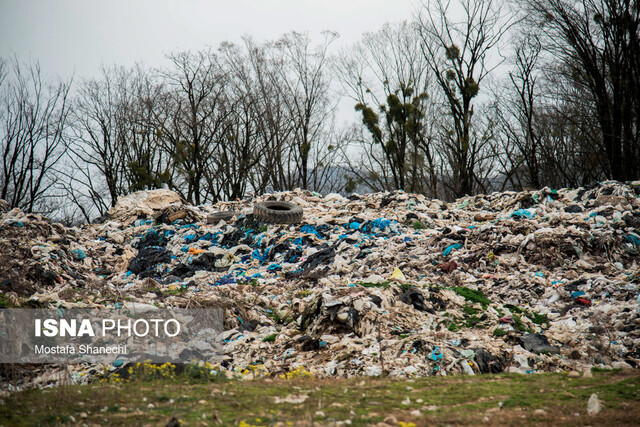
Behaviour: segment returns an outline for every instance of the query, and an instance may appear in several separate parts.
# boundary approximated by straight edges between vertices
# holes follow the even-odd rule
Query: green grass
[[[400,283],[402,284],[398,284],[398,287],[404,292],[408,291],[411,287],[415,287],[415,285],[410,283]]]
[[[264,338],[263,337],[263,342],[274,342],[278,334],[276,333],[269,335]]]
[[[505,335],[506,335],[506,331],[500,328],[496,328],[493,332],[493,335],[496,337],[501,337]]]
[[[475,315],[479,313],[481,311],[478,309],[467,305],[463,307],[463,312],[468,315]]]
[[[591,370],[592,372],[597,373],[617,373],[621,372],[621,369],[618,368],[614,369],[610,369],[597,367],[593,367]]]
[[[283,320],[279,313],[275,312],[277,311],[272,311],[271,313],[267,313],[267,316],[273,320],[274,322],[279,324],[283,322]]]
[[[478,326],[482,321],[477,315],[482,311],[477,308],[473,307],[469,305],[465,305],[463,308],[464,318],[465,322],[464,323],[467,328],[473,328]]]
[[[356,427],[379,423],[390,415],[396,417],[396,425],[412,422],[417,426],[436,425],[583,425],[634,425],[640,417],[640,371],[601,371],[594,369],[592,378],[571,378],[564,373],[523,375],[513,374],[433,377],[410,379],[376,378],[322,379],[303,377],[290,380],[265,378],[247,381],[233,380],[220,382],[202,381],[188,382],[176,379],[162,379],[121,383],[106,383],[19,392],[6,397],[0,407],[0,425],[57,425],[83,423],[89,425],[163,425],[175,415],[185,426],[228,425],[311,425],[315,423],[322,425],[348,420]],[[604,408],[600,414],[593,416],[586,415],[587,400],[596,392]],[[306,396],[301,403],[275,403],[284,397]]]
[[[509,309],[513,313],[515,318],[515,314],[522,314],[530,319],[534,324],[541,325],[548,324],[549,322],[546,314],[542,314],[522,309],[514,305],[510,304],[506,304],[505,307]]]
[[[454,321],[448,325],[447,330],[451,331],[452,332],[456,332],[460,330],[461,328],[460,324]]]
[[[546,315],[547,314],[541,314],[533,312],[526,312],[526,316],[531,319],[533,323],[539,325],[548,324],[548,319]]]
[[[376,287],[389,288],[390,286],[390,281],[383,281],[381,282],[374,283],[368,282],[360,282],[359,285],[365,287],[369,288]]]
[[[510,313],[518,314],[522,314],[522,310],[518,307],[514,305],[510,304],[506,304],[504,307],[508,309],[512,312]]]
[[[429,286],[428,287],[431,292],[438,293],[443,289],[441,286],[434,284],[429,284]]]
[[[452,332],[456,332],[460,330],[462,327],[460,321],[461,319],[458,318],[448,313],[444,313],[443,316],[443,321],[444,325],[448,330]]]
[[[472,328],[479,327],[479,325],[482,321],[481,319],[476,316],[466,316],[465,319],[465,326],[468,328]]]
[[[0,308],[11,308],[12,306],[12,305],[9,299],[6,295],[0,294]]]
[[[533,332],[530,328],[526,327],[522,321],[521,316],[515,314],[512,316],[514,323],[514,327],[518,330],[522,332],[527,332],[531,333]]]
[[[161,289],[157,287],[149,287],[145,289],[146,292],[150,292],[160,296],[166,296],[179,295],[189,290],[186,286],[177,286],[176,288],[172,289]]]
[[[427,227],[422,224],[422,222],[416,220],[412,223],[412,227],[416,230],[421,230],[427,228]]]
[[[492,302],[482,292],[478,290],[474,290],[466,287],[453,287],[452,290],[456,293],[464,298],[468,301],[474,303],[478,303],[482,305],[484,309]]]

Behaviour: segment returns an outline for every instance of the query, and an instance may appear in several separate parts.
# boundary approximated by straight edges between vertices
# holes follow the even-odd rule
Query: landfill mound
[[[215,205],[191,206],[168,189],[140,192],[121,198],[103,223],[66,228],[38,215],[27,215],[17,209],[1,212],[0,247],[0,306],[9,307],[111,308],[143,303],[160,307],[224,307],[225,332],[207,339],[224,344],[224,357],[219,369],[251,378],[260,375],[274,376],[305,370],[319,377],[388,376],[402,377],[509,372],[580,371],[595,366],[610,368],[638,368],[640,364],[640,181],[623,183],[607,181],[586,188],[497,193],[462,198],[450,203],[402,192],[344,196],[333,194],[325,195],[299,190]],[[301,224],[280,225],[257,222],[251,213],[254,203],[267,200],[292,201],[304,209]],[[14,389],[55,384],[64,378],[86,383],[99,369],[86,365],[56,369],[50,365],[11,385]]]

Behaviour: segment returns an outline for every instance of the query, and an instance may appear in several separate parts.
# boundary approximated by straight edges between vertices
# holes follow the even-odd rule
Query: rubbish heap
[[[640,181],[624,183],[606,181],[585,188],[498,193],[465,197],[449,203],[399,191],[361,195],[320,194],[299,190],[213,205],[190,206],[169,189],[140,192],[121,198],[102,223],[67,228],[39,215],[27,215],[16,209],[2,212],[0,222],[0,306],[9,307],[117,308],[127,304],[147,304],[159,307],[224,307],[225,332],[209,339],[223,343],[224,353],[220,369],[249,379],[259,375],[276,376],[303,369],[319,377],[388,376],[398,377],[509,372],[581,371],[596,365],[608,368],[639,368],[640,360]],[[299,224],[266,224],[253,219],[252,205],[265,200],[292,201],[305,211]],[[48,372],[14,387],[46,386],[60,379]],[[70,378],[77,382],[87,381],[99,368],[83,366],[71,370]]]

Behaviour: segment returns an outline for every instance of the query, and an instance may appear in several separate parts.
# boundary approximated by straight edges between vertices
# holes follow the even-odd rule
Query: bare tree
[[[73,131],[74,135],[70,150],[72,166],[67,177],[68,181],[66,188],[69,192],[75,192],[74,197],[77,202],[83,200],[86,205],[88,201],[95,207],[100,215],[105,214],[110,207],[114,206],[119,195],[126,194],[128,189],[125,178],[126,166],[124,160],[125,145],[121,143],[126,137],[121,135],[124,125],[117,122],[123,119],[122,106],[126,104],[126,93],[124,89],[126,80],[126,71],[120,68],[102,68],[102,78],[83,81],[80,85],[74,100]],[[90,215],[93,208],[84,205],[85,215]]]
[[[229,43],[223,43],[219,50],[227,75],[227,108],[229,109],[228,126],[215,158],[210,163],[211,172],[206,175],[211,181],[209,185],[219,187],[219,193],[223,198],[234,199],[244,197],[248,190],[255,188],[255,169],[265,151],[264,141],[259,135],[259,114],[256,107],[255,84],[251,71],[251,67],[247,56],[240,46]],[[215,176],[216,183],[212,182]]]
[[[158,188],[166,184],[170,184],[172,179],[171,157],[162,148],[162,130],[154,121],[156,111],[162,98],[164,87],[151,73],[138,66],[130,71],[127,88],[129,94],[123,107],[121,124],[124,128],[121,134],[126,136],[126,140],[122,141],[126,148],[125,153],[126,168],[125,173],[129,191]]]
[[[546,49],[565,65],[560,71],[564,71],[564,77],[579,89],[576,94],[586,95],[588,99],[572,98],[578,103],[588,102],[597,113],[600,154],[606,161],[604,168],[605,176],[619,180],[637,179],[640,175],[640,79],[640,9],[637,1],[621,0],[585,0],[574,2],[563,0],[523,0],[530,19],[529,26],[538,28]]]
[[[238,149],[246,154],[240,161],[249,163],[241,167],[245,171],[242,175],[244,181],[250,186],[252,191],[260,193],[266,192],[268,188],[279,187],[278,183],[284,180],[283,175],[284,150],[293,132],[292,121],[287,112],[283,97],[282,72],[278,69],[284,66],[283,61],[274,54],[271,43],[258,43],[245,36],[243,46],[226,43],[219,48],[229,70],[230,86],[236,95],[233,107],[240,116],[233,134]]]
[[[358,162],[349,162],[352,175],[360,182],[375,190],[402,189],[413,192],[421,192],[436,196],[438,183],[438,159],[434,144],[434,106],[427,93],[432,89],[432,77],[421,51],[421,40],[413,27],[407,21],[396,26],[386,25],[378,32],[364,34],[362,40],[351,49],[342,54],[336,67],[345,92],[356,102],[355,110],[361,113],[363,129],[354,129],[353,137],[360,142],[363,153]],[[353,155],[346,155],[347,160]]]
[[[494,144],[494,153],[497,161],[501,162],[505,178],[503,185],[510,181],[512,186],[520,188],[527,187],[540,188],[542,180],[541,172],[542,136],[538,131],[538,114],[541,107],[539,90],[538,61],[541,49],[541,45],[538,38],[534,35],[515,40],[514,69],[508,73],[508,87],[504,92],[495,95],[494,112],[501,132],[502,144]]]
[[[443,149],[449,165],[451,174],[448,185],[456,197],[474,193],[477,188],[483,186],[483,181],[478,173],[480,163],[485,155],[490,133],[485,129],[476,128],[475,109],[475,100],[480,90],[480,85],[487,75],[501,63],[502,59],[493,54],[497,53],[501,39],[513,23],[506,14],[502,3],[491,0],[461,0],[455,3],[459,10],[452,6],[450,1],[440,2],[432,1],[425,6],[426,11],[418,17],[420,34],[422,38],[422,53],[434,73],[437,84],[444,97],[449,120],[446,124],[443,135]],[[459,21],[454,17],[459,14],[463,17]]]
[[[0,61],[0,147],[3,157],[0,169],[0,197],[8,202],[10,207],[18,207],[28,212],[47,211],[47,197],[52,196],[51,191],[56,182],[56,168],[64,154],[68,142],[65,130],[69,113],[69,105],[68,98],[71,82],[63,82],[49,83],[44,80],[38,63],[23,65],[15,57],[10,60],[10,69],[7,69],[4,61]]]
[[[2,86],[9,72],[7,63],[5,59],[5,58],[0,57],[0,88],[4,87]]]
[[[229,119],[229,125],[225,133],[223,142],[219,147],[219,151],[209,166],[216,170],[207,174],[207,178],[211,180],[215,177],[217,183],[210,182],[210,186],[219,186],[218,194],[225,199],[233,199],[242,198],[250,187],[252,183],[248,178],[260,159],[262,152],[256,144],[257,127],[254,121],[251,104],[251,98],[247,93],[236,92],[232,101]]]
[[[218,170],[212,170],[210,162],[214,161],[228,128],[230,111],[225,89],[227,75],[218,58],[212,51],[208,50],[195,53],[184,52],[168,56],[174,68],[161,72],[167,84],[167,90],[156,115],[155,122],[162,132],[163,148],[171,157],[175,168],[172,187],[181,193],[190,202],[196,204],[219,201],[223,196],[215,178]]]
[[[287,91],[282,98],[285,104],[290,118],[293,124],[293,130],[287,165],[287,171],[284,184],[288,190],[297,187],[308,188],[316,165],[312,164],[312,154],[314,149],[324,152],[327,145],[327,126],[331,123],[337,100],[331,97],[329,75],[327,71],[328,49],[332,42],[338,37],[336,33],[325,32],[323,42],[314,47],[308,34],[292,32],[284,35],[273,47],[280,50],[285,65],[278,69],[283,73],[281,81],[284,86],[280,89]]]
[[[573,187],[586,185],[596,180],[607,179],[605,175],[607,160],[601,153],[600,146],[601,136],[597,124],[597,114],[592,107],[585,89],[564,78],[565,73],[564,64],[557,64],[544,69],[548,77],[542,81],[543,104],[538,107],[537,119],[534,123],[540,142],[541,153],[539,162],[542,184],[557,187]]]
[[[323,131],[321,144],[313,144],[311,148],[310,157],[313,163],[313,167],[309,174],[308,189],[321,193],[339,192],[344,190],[344,174],[345,170],[341,161],[344,157],[342,152],[347,145],[346,133],[336,125],[334,120],[331,120],[330,125]]]
[[[62,174],[65,179],[59,184],[87,222],[94,216],[102,216],[115,204],[118,197],[133,191],[157,188],[171,181],[169,157],[161,150],[160,141],[161,134],[153,120],[163,87],[151,77],[151,73],[138,66],[129,70],[117,67],[103,68],[101,78],[86,80],[80,85],[75,97],[72,126],[73,138],[69,148],[68,167]]]
[[[247,36],[242,47],[231,44],[222,44],[221,51],[229,69],[229,82],[235,95],[230,95],[232,102],[234,130],[227,135],[227,143],[221,153],[225,155],[225,163],[233,168],[241,168],[245,181],[250,181],[253,191],[284,190],[300,187],[318,190],[325,187],[338,151],[336,147],[340,143],[333,138],[333,111],[336,100],[331,97],[327,64],[327,50],[336,35],[325,33],[325,40],[315,48],[306,34],[290,33],[275,42],[257,43]],[[232,163],[227,151],[238,150]]]
[[[602,177],[598,171],[603,169],[598,160],[596,140],[599,133],[592,126],[596,120],[587,104],[581,104],[576,100],[588,98],[582,89],[563,77],[563,65],[550,58],[546,59],[537,35],[533,34],[517,40],[514,58],[514,69],[509,73],[507,88],[495,96],[494,113],[500,129],[499,136],[500,144],[494,144],[496,158],[501,164],[504,175],[503,188],[508,184],[517,189],[528,187],[539,188],[544,185],[556,187],[582,185]]]

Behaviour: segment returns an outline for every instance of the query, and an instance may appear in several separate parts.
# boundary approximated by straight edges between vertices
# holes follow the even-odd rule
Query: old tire
[[[285,224],[292,224],[300,222],[303,216],[303,212],[301,207],[294,203],[281,201],[266,201],[254,205],[253,214],[255,219],[266,223]]]
[[[229,222],[234,216],[238,215],[238,212],[234,211],[219,211],[209,214],[207,217],[207,223],[210,224],[216,224],[222,220]]]

